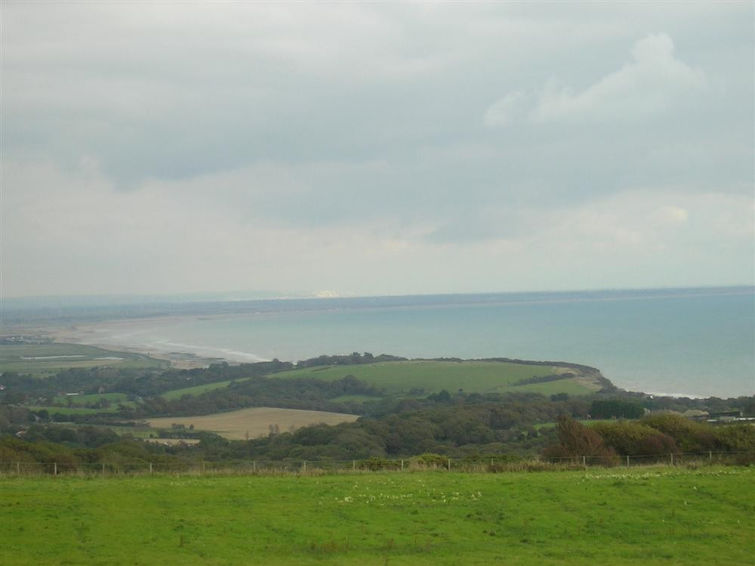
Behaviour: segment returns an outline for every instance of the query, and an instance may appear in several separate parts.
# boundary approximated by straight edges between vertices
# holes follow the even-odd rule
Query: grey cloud
[[[258,277],[266,288],[294,288],[299,279],[291,262],[329,263],[337,274],[341,249],[358,250],[383,266],[423,264],[475,248],[477,255],[465,255],[468,264],[534,241],[558,242],[546,220],[570,210],[593,211],[596,225],[611,215],[599,202],[623,202],[615,195],[679,192],[694,200],[710,194],[737,197],[718,201],[720,210],[751,197],[753,173],[752,7],[736,5],[642,6],[619,4],[367,4],[56,4],[43,7],[29,3],[4,6],[3,100],[5,160],[11,167],[27,163],[28,171],[8,178],[7,194],[32,192],[40,202],[71,203],[100,212],[109,221],[103,226],[70,208],[71,222],[25,201],[12,206],[13,270],[43,276],[45,261],[63,272],[67,267],[45,250],[34,215],[48,220],[50,237],[77,247],[76,271],[67,275],[74,289],[77,274],[96,268],[104,279],[116,269],[95,266],[95,256],[105,266],[104,242],[136,263],[174,265],[188,282],[192,256],[239,277]],[[185,224],[200,225],[216,236],[189,240],[180,236]],[[692,209],[681,200],[659,203],[667,211]],[[81,224],[107,235],[93,242]],[[23,266],[23,257],[34,257],[39,268]],[[322,289],[336,287],[317,272]],[[118,212],[144,213],[138,222]],[[689,226],[706,214],[695,208]],[[680,251],[689,241],[678,239],[673,244]],[[243,250],[255,248],[255,264]],[[588,238],[573,245],[584,252]],[[633,224],[623,234],[642,232]],[[372,274],[365,259],[364,278]]]

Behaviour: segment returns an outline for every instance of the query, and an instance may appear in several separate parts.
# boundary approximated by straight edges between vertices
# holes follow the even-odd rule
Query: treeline
[[[266,375],[296,368],[295,363],[274,361],[234,365],[225,362],[211,365],[207,368],[200,368],[185,370],[168,369],[164,370],[143,370],[111,367],[77,368],[64,370],[46,379],[41,379],[28,375],[9,372],[2,373],[2,384],[4,388],[0,393],[0,403],[22,403],[37,399],[50,401],[61,393],[70,392],[89,394],[104,392],[117,392],[140,397],[148,397],[158,395],[171,390],[242,378]]]
[[[335,426],[319,425],[299,429],[293,432],[271,433],[266,437],[243,441],[230,441],[212,434],[185,431],[181,433],[201,440],[197,445],[161,448],[160,453],[182,458],[219,462],[255,459],[274,460],[298,459],[317,460],[325,459],[344,460],[374,458],[405,457],[426,453],[434,453],[457,457],[479,454],[508,454],[535,456],[553,437],[552,429],[538,430],[536,423],[555,419],[558,414],[566,412],[582,418],[589,409],[589,403],[578,399],[556,402],[537,394],[518,394],[507,397],[503,402],[492,402],[479,398],[469,399],[462,395],[449,396],[439,395],[433,400],[394,400],[391,407],[383,407],[381,416],[361,418],[355,422]],[[116,436],[105,428],[38,423],[24,427],[20,439],[6,435],[6,445],[33,455],[37,449],[26,445],[43,444],[47,460],[60,454],[60,450],[68,450],[70,458],[82,458],[84,462],[96,461],[105,449],[126,442],[133,453],[133,444],[144,444],[143,452],[152,454],[156,449],[149,443],[131,439],[118,441]],[[0,452],[0,460],[13,460],[15,456]],[[86,450],[97,452],[94,456]]]
[[[63,393],[73,393],[90,394],[115,392],[124,393],[135,398],[144,398],[158,396],[168,391],[218,382],[270,375],[278,372],[307,367],[362,364],[405,360],[406,358],[384,354],[376,355],[356,352],[349,355],[324,355],[294,363],[276,360],[232,365],[225,362],[212,364],[207,368],[198,368],[185,370],[169,369],[135,369],[111,367],[73,368],[61,371],[51,377],[43,379],[15,372],[4,372],[1,377],[0,404],[22,404],[26,403],[51,404],[55,397]]]
[[[554,403],[538,394],[510,396],[504,404],[485,401],[471,402],[462,396],[416,408],[415,403],[397,402],[394,411],[378,417],[362,417],[356,422],[330,426],[322,425],[248,441],[239,457],[276,459],[291,458],[313,459],[324,457],[336,459],[359,459],[373,457],[399,457],[430,453],[459,457],[475,454],[499,454],[536,455],[551,438],[552,430],[536,428],[535,424],[554,420],[559,413],[567,412],[580,416],[586,413],[590,403],[577,400]]]
[[[547,447],[542,454],[547,458],[575,458],[586,457],[606,465],[615,465],[621,461],[621,457],[664,458],[670,455],[685,453],[727,452],[739,454],[743,463],[755,463],[755,427],[748,423],[736,423],[714,426],[705,422],[697,422],[674,413],[657,413],[648,415],[638,420],[622,420],[610,422],[599,422],[584,425],[567,416],[559,417],[557,425],[558,442]]]
[[[582,418],[587,414],[591,403],[577,398],[555,402],[539,394],[511,394],[492,401],[484,396],[441,393],[422,399],[386,401],[375,416],[361,418],[355,422],[333,426],[319,425],[238,443],[214,439],[212,449],[206,453],[207,459],[314,459],[329,458],[339,460],[374,458],[407,457],[425,453],[434,453],[457,457],[465,457],[476,454],[508,454],[533,457],[554,438],[552,428],[540,429],[536,424],[555,420],[559,414],[567,413]]]
[[[10,471],[13,465],[36,464],[50,465],[56,464],[64,469],[83,469],[96,464],[119,470],[142,469],[149,462],[166,465],[178,465],[195,461],[201,454],[150,443],[135,439],[120,437],[107,428],[95,427],[80,427],[76,428],[59,425],[34,425],[26,431],[24,438],[18,438],[10,435],[0,436],[0,464]]]
[[[407,358],[385,354],[381,354],[376,356],[368,352],[361,354],[357,351],[349,355],[324,355],[300,361],[296,363],[296,368],[302,368],[322,366],[347,365],[353,365],[375,363],[393,361],[406,361]]]
[[[338,380],[327,381],[310,378],[283,379],[263,376],[249,378],[236,382],[232,381],[228,386],[209,391],[199,395],[186,395],[178,399],[169,400],[161,397],[146,398],[134,408],[122,408],[119,412],[119,417],[134,419],[161,416],[203,415],[249,407],[269,406],[285,408],[331,411],[362,414],[363,402],[346,400],[338,401],[339,397],[352,395],[367,396],[379,396],[381,391],[349,375]]]
[[[669,455],[688,453],[732,453],[739,464],[755,464],[755,429],[747,424],[712,425],[694,422],[674,414],[651,415],[635,421],[598,422],[585,425],[568,416],[561,416],[556,427],[546,428],[516,424],[526,418],[533,418],[544,409],[532,400],[521,399],[506,409],[490,404],[448,406],[390,415],[382,418],[364,418],[354,423],[345,423],[335,426],[317,425],[300,429],[292,433],[271,433],[267,437],[246,441],[230,441],[209,433],[193,433],[199,441],[196,445],[164,446],[127,437],[119,437],[106,428],[35,424],[29,427],[21,439],[8,435],[0,438],[0,462],[62,463],[70,466],[100,463],[127,467],[148,462],[176,464],[203,461],[219,465],[255,460],[275,461],[372,460],[415,457],[424,454],[436,454],[457,459],[470,459],[504,455],[510,459],[533,458],[540,454],[547,459],[587,459],[591,464],[618,465],[627,456],[647,462],[668,460]],[[578,408],[561,405],[560,409]],[[550,418],[541,413],[537,418]]]

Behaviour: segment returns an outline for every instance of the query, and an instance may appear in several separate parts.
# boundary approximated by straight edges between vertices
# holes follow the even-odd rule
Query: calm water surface
[[[130,324],[127,331],[101,328],[101,342],[166,351],[183,351],[241,361],[267,359],[298,360],[323,354],[359,352],[387,353],[411,357],[500,357],[575,362],[597,367],[615,384],[626,389],[667,394],[723,397],[755,394],[755,294],[751,288],[721,289],[470,295],[369,298],[358,299],[242,302],[235,308],[225,302],[220,316],[187,316],[170,320],[146,320]]]

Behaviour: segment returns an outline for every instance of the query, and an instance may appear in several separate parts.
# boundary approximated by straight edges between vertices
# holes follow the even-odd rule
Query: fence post
[[[709,451],[709,463],[712,462],[712,451]]]
[[[451,471],[451,460],[452,459],[448,458],[447,463],[447,467],[448,471]]]
[[[674,456],[672,452],[670,455],[670,463],[673,467],[674,463]]]
[[[307,462],[305,459],[303,462],[303,469],[302,467],[303,472],[306,472],[307,468]]]
[[[626,467],[630,467],[630,457],[628,454],[626,457]]]
[[[20,475],[20,461],[19,463],[17,460],[16,465],[17,474]]]
[[[153,472],[153,463],[151,462],[149,462],[149,473],[152,474]]]
[[[404,471],[404,461],[405,460],[401,459],[401,471]]]
[[[57,462],[54,462],[54,476],[57,476]]]
[[[252,468],[253,472],[257,473],[256,472],[256,460],[253,460],[252,463]]]
[[[582,462],[583,468],[587,469],[586,460],[586,456],[583,455],[582,458]]]

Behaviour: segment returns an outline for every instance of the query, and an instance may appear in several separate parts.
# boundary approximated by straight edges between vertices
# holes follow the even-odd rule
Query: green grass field
[[[57,396],[52,400],[57,404],[65,403],[70,400],[77,405],[85,405],[91,403],[95,403],[102,400],[106,400],[114,404],[129,404],[128,398],[128,394],[124,393],[103,393],[99,394],[92,394],[78,395],[70,397],[66,396]]]
[[[301,369],[273,374],[279,378],[307,377],[325,380],[335,380],[350,375],[391,393],[407,393],[413,390],[421,390],[428,393],[444,390],[454,392],[461,388],[466,392],[537,392],[545,394],[566,393],[577,395],[590,393],[601,387],[584,376],[541,383],[515,385],[522,379],[545,376],[562,372],[565,368],[485,361],[465,361],[461,362],[439,361],[398,361],[356,365],[322,366]]]
[[[55,343],[37,344],[0,345],[0,372],[10,371],[42,377],[50,376],[61,370],[72,368],[87,368],[101,366],[112,366],[123,368],[167,367],[169,363],[133,353],[116,352],[95,347],[75,344]]]
[[[542,383],[516,384],[519,380],[576,370],[553,366],[541,366],[500,362],[470,361],[457,362],[413,360],[352,365],[320,366],[270,374],[274,379],[311,378],[332,381],[351,375],[389,394],[407,394],[417,393],[423,395],[444,390],[455,392],[461,387],[467,392],[534,392],[546,395],[565,393],[572,395],[584,395],[599,390],[602,386],[593,377],[581,376]],[[228,380],[168,391],[160,395],[167,400],[179,399],[185,395],[194,396],[229,386],[232,380]],[[372,399],[367,396],[346,396],[335,400],[340,401],[362,401]],[[243,378],[234,381],[244,382]]]
[[[441,472],[409,472],[330,475],[232,476],[0,477],[0,564],[294,564],[425,565],[446,564],[569,565],[573,564],[662,565],[749,564],[755,551],[755,470],[744,468],[705,468],[698,470],[667,468],[643,468],[533,473],[467,474]]]
[[[227,387],[233,380],[225,380],[227,381],[222,381],[205,384],[189,387],[167,391],[160,396],[167,400],[172,400],[179,399],[185,395],[194,396],[202,394],[213,390]],[[247,380],[242,378],[234,381],[238,382],[242,382]]]
[[[59,406],[27,405],[26,408],[32,411],[37,411],[46,410],[51,415],[57,414],[64,415],[93,415],[107,413],[116,413],[118,410],[117,406],[110,407],[106,409],[97,409],[78,406],[65,407]]]

